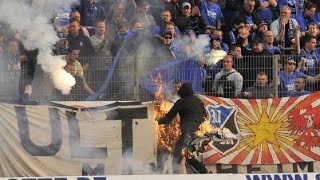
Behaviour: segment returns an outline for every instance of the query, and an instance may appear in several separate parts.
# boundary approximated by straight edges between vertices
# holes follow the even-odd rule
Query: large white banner
[[[157,164],[156,131],[154,118],[153,103],[145,104],[129,102],[122,103],[114,102],[110,103],[102,102],[64,102],[65,104],[54,103],[47,105],[20,105],[0,103],[0,177],[39,177],[62,176],[85,176],[90,175],[95,176],[133,174],[149,174],[162,173],[150,168]],[[294,173],[320,172],[320,167],[319,161],[301,162],[297,163],[261,165],[211,164],[205,166],[213,173],[222,174],[231,173],[235,174],[274,173]],[[270,179],[270,176],[258,176],[248,175],[242,177],[249,179]]]
[[[149,164],[155,163],[155,134],[153,131],[153,122],[148,121],[147,105],[122,103],[115,103],[107,105],[96,103],[94,108],[85,108],[87,104],[74,104],[73,107],[52,104],[48,105],[23,106],[0,103],[0,140],[1,144],[0,149],[0,176],[3,177],[13,176],[17,177],[44,176],[55,176],[64,175],[66,176],[120,174],[129,174],[133,173],[146,174],[150,173]]]

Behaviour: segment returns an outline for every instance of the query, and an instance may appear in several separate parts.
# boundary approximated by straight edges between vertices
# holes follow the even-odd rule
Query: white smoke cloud
[[[190,49],[189,56],[189,57],[196,58],[195,60],[199,60],[197,58],[204,56],[207,52],[210,44],[210,37],[207,35],[200,35],[197,37],[193,34],[190,36],[186,36],[186,35],[181,38],[181,42],[180,43],[181,47],[184,45],[188,45]]]
[[[59,39],[53,27],[49,22],[50,18],[52,18],[60,6],[68,7],[77,0],[35,0],[31,1],[23,0],[4,0],[0,2],[0,22],[8,23],[11,29],[20,32],[21,36],[21,40],[27,50],[39,49],[38,62],[46,73],[50,74],[53,80],[54,86],[64,94],[68,94],[75,83],[75,80],[72,75],[66,72],[63,68],[66,63],[60,56],[52,56],[52,50],[53,46]]]

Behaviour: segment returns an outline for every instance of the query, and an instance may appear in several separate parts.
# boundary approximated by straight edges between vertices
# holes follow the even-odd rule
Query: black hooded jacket
[[[176,116],[178,112],[180,116],[180,127],[182,134],[193,133],[197,131],[199,127],[199,126],[204,120],[206,113],[204,106],[204,105],[200,99],[194,95],[193,96],[193,92],[192,85],[188,83],[184,83],[178,92],[179,96],[180,94],[181,99],[178,100],[171,109],[164,117],[159,120],[159,124],[166,124],[170,123],[175,116]]]

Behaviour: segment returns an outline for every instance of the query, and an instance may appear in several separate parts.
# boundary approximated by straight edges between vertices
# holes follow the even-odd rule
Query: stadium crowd
[[[52,24],[60,39],[52,52],[56,55],[66,55],[66,63],[65,70],[77,78],[77,82],[81,82],[85,94],[91,95],[98,91],[105,79],[106,73],[111,67],[113,60],[121,49],[122,45],[138,31],[146,31],[162,44],[158,47],[167,52],[169,59],[191,58],[198,60],[201,71],[202,94],[234,98],[265,98],[295,96],[303,95],[320,90],[320,30],[320,1],[314,0],[148,0],[81,0],[71,8],[62,7],[57,10],[57,14],[52,20]],[[8,30],[6,24],[2,23],[0,34],[0,53],[2,58],[1,67],[10,77],[1,76],[1,84],[6,84],[6,88],[2,88],[1,93],[7,96],[18,96],[21,98],[32,95],[32,82],[37,59],[37,50],[30,51],[23,48],[19,33],[14,30]],[[192,44],[201,36],[207,36],[209,45],[202,57],[192,57]],[[208,63],[213,54],[218,50],[227,52],[218,63]],[[69,100],[81,100],[72,95]],[[189,37],[189,41],[184,41],[185,37]],[[11,89],[17,89],[17,94]],[[75,89],[72,93],[77,94]],[[94,63],[90,60],[94,59]]]

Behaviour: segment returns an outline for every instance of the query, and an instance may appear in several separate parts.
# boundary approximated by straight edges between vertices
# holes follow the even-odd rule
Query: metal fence
[[[49,75],[42,71],[39,65],[36,65],[34,76],[32,83],[32,92],[31,99],[39,101],[66,100],[76,101],[93,100],[104,101],[108,100],[113,101],[150,101],[155,100],[155,92],[161,86],[167,99],[173,97],[174,93],[174,81],[179,80],[183,82],[192,82],[196,93],[213,96],[218,96],[236,98],[263,98],[283,96],[283,91],[289,91],[281,88],[283,82],[279,76],[279,72],[286,67],[285,60],[292,57],[296,63],[299,61],[299,56],[250,56],[241,58],[233,58],[234,62],[233,66],[235,70],[241,74],[243,80],[236,79],[232,79],[231,75],[223,81],[216,76],[223,68],[223,60],[211,65],[200,63],[199,59],[187,59],[173,60],[166,57],[157,57],[129,56],[104,60],[100,58],[91,57],[85,58],[85,62],[89,62],[89,68],[84,71],[85,81],[96,94],[90,96],[83,86],[83,80],[76,78],[77,82],[68,95],[63,95],[55,88]],[[1,58],[0,87],[0,95],[1,99],[6,99],[17,100],[23,91],[19,91],[19,87],[26,78],[22,78],[29,73],[17,67],[13,67],[10,63],[10,59]],[[258,72],[264,72],[268,77],[267,85],[260,88],[257,78]],[[227,94],[226,81],[235,81],[229,86],[237,86],[240,82],[242,85],[239,94],[234,93],[235,89],[228,87],[232,94]],[[306,90],[312,92],[318,90],[317,83],[306,84]],[[293,91],[295,90],[294,83],[295,79],[288,75],[291,87]],[[217,88],[221,85],[224,93],[218,93]],[[314,68],[318,73],[318,67]],[[250,87],[252,92],[250,93]]]

